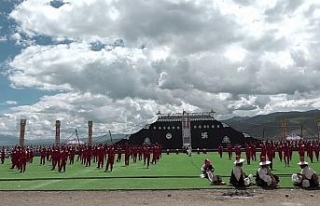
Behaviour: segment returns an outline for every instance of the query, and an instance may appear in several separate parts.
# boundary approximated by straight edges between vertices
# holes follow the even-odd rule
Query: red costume
[[[246,157],[247,164],[250,165],[251,161],[250,163],[251,159],[251,154],[252,150],[250,144],[247,144],[245,149]]]
[[[227,147],[227,151],[229,159],[230,161],[232,158],[232,156],[233,148],[231,144],[230,143]]]
[[[284,160],[285,166],[289,166],[290,160],[290,150],[291,150],[289,145],[287,144],[289,143],[285,143],[285,145],[283,147]]]
[[[44,146],[41,150],[40,155],[40,163],[41,165],[45,165],[46,156],[47,152],[45,147]]]
[[[101,145],[100,144],[97,148],[97,168],[99,169],[104,167],[105,152],[105,148]]]
[[[222,158],[223,150],[223,146],[221,144],[218,149],[218,151],[220,158]]]
[[[150,148],[147,146],[145,146],[144,149],[143,157],[144,161],[144,165],[147,165],[147,170],[149,168],[150,160]]]
[[[109,165],[110,167],[110,171],[113,171],[114,162],[115,158],[115,150],[113,146],[110,146],[108,149],[108,155],[106,167],[105,171],[108,171],[109,169]]]

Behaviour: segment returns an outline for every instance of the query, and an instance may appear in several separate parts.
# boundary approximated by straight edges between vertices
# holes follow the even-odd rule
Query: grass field
[[[208,188],[227,188],[230,186],[211,186],[207,180],[199,178],[200,168],[205,158],[209,158],[212,162],[215,168],[215,173],[221,175],[224,181],[228,182],[234,160],[228,160],[226,153],[222,159],[215,153],[199,154],[193,153],[191,158],[184,154],[162,154],[162,157],[156,165],[150,165],[149,169],[146,169],[142,162],[132,163],[128,166],[124,166],[124,162],[116,163],[113,172],[104,172],[104,169],[96,169],[96,164],[92,163],[91,167],[85,167],[78,162],[73,165],[67,165],[66,173],[60,173],[56,171],[51,171],[50,161],[43,166],[39,164],[39,157],[35,158],[33,163],[27,165],[27,169],[25,173],[20,173],[17,169],[10,170],[11,163],[10,159],[6,159],[5,164],[0,165],[0,190],[120,190],[143,189],[185,189]],[[283,162],[279,161],[277,156],[274,162],[274,173],[280,175],[280,187],[285,188],[292,187],[291,180],[291,174],[301,171],[297,164],[299,159],[297,153],[294,153],[294,157],[289,167],[285,167]],[[254,161],[249,165],[244,164],[244,169],[246,173],[255,175],[259,161]],[[320,162],[310,163],[310,165],[314,170],[320,172]]]

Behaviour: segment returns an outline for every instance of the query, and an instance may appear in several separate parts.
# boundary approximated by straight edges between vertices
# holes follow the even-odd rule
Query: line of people
[[[156,164],[159,160],[161,156],[161,148],[159,145],[155,145],[133,146],[128,144],[120,145],[104,145],[100,144],[96,146],[83,145],[79,147],[65,145],[48,147],[41,147],[35,152],[40,154],[40,165],[45,165],[48,161],[51,165],[51,170],[58,170],[58,172],[65,172],[68,164],[71,165],[75,163],[75,159],[86,167],[90,167],[92,162],[97,164],[97,168],[101,169],[105,168],[105,171],[113,171],[115,161],[120,162],[124,154],[124,162],[125,166],[129,166],[131,157],[133,163],[137,163],[137,160],[142,161],[147,168],[149,168],[150,164]],[[27,164],[33,162],[34,154],[35,149],[17,146],[10,149],[11,163],[11,169],[17,168],[21,172],[25,172]],[[5,152],[1,152],[1,162],[4,163],[5,159]]]
[[[311,164],[315,161],[319,161],[320,153],[320,142],[315,140],[302,140],[298,141],[267,141],[259,143],[247,143],[242,147],[241,145],[237,145],[229,144],[225,147],[221,144],[218,148],[218,153],[221,159],[225,151],[231,161],[233,153],[237,156],[242,156],[241,153],[244,152],[246,157],[247,164],[251,164],[252,160],[256,161],[258,152],[263,156],[267,157],[270,162],[271,160],[270,167],[272,168],[273,159],[276,158],[276,154],[278,154],[278,157],[281,162],[284,162],[285,166],[289,166],[292,159],[293,151],[298,151],[300,158],[304,158],[309,157]]]

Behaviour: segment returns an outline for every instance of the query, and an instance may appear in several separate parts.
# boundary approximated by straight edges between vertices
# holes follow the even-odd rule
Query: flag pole
[[[112,134],[111,136],[111,131],[109,129],[110,140],[111,138],[111,143],[113,146]]]

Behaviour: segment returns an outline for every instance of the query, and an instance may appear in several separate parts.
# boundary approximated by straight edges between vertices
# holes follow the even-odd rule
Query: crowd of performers
[[[309,167],[308,162],[304,159],[309,158],[310,162],[319,161],[320,142],[315,141],[275,142],[271,141],[258,144],[247,144],[242,148],[238,145],[232,145],[230,144],[225,147],[221,146],[217,149],[221,158],[226,153],[229,159],[233,159],[233,153],[236,156],[230,177],[229,183],[236,187],[247,187],[253,184],[254,181],[256,185],[266,188],[277,188],[280,180],[278,176],[272,173],[273,161],[277,154],[281,162],[284,162],[285,166],[289,166],[292,159],[293,151],[298,151],[300,159],[299,165],[301,169],[299,173],[291,175],[293,184],[306,188],[319,186],[318,176],[314,170]],[[103,145],[101,144],[93,146],[84,145],[76,146],[57,146],[33,148],[16,146],[10,150],[11,162],[11,169],[17,169],[22,173],[26,171],[26,167],[28,163],[32,163],[36,152],[40,157],[40,164],[44,165],[49,163],[51,170],[56,170],[59,172],[66,172],[66,167],[75,163],[75,161],[79,162],[86,167],[90,167],[94,163],[98,169],[104,169],[104,171],[113,171],[115,162],[121,162],[124,155],[124,166],[129,166],[131,160],[134,163],[141,160],[147,169],[151,164],[155,164],[160,160],[162,149],[159,144],[140,146],[133,146],[128,144],[120,145]],[[201,169],[202,171],[201,177],[209,179],[211,183],[216,185],[225,184],[220,176],[214,174],[214,168],[209,159],[206,159]],[[260,162],[254,179],[252,174],[245,174],[243,163],[251,164],[251,160],[257,160],[257,153],[260,153]],[[0,153],[0,159],[2,165],[4,163],[7,153],[3,147]],[[186,153],[191,155],[191,148],[187,148]],[[240,158],[244,152],[245,159]],[[177,148],[176,152],[178,155],[179,151]]]
[[[320,147],[320,141],[314,141],[302,140],[300,141],[280,141],[276,142],[272,141],[268,141],[256,144],[246,144],[243,149],[240,145],[236,145],[228,144],[225,149],[221,144],[218,149],[218,152],[221,158],[225,151],[228,155],[230,161],[232,159],[232,155],[234,152],[236,156],[240,156],[243,151],[245,154],[247,164],[251,164],[251,160],[257,161],[257,152],[259,152],[261,156],[267,157],[268,161],[270,161],[270,166],[272,170],[272,165],[273,161],[276,157],[278,155],[279,160],[284,163],[285,166],[289,166],[292,159],[293,151],[298,151],[300,159],[304,159],[309,158],[311,163],[315,161],[319,161]]]
[[[275,189],[279,187],[280,178],[276,175],[272,173],[272,169],[273,161],[277,154],[281,162],[284,162],[285,166],[289,166],[292,159],[293,151],[297,151],[301,160],[297,163],[301,170],[299,173],[293,174],[291,178],[294,185],[304,188],[314,188],[319,186],[319,180],[318,176],[314,170],[310,168],[308,162],[304,160],[306,157],[310,159],[310,162],[319,161],[320,143],[316,141],[276,142],[271,141],[258,144],[260,145],[252,144],[246,144],[244,149],[237,145],[229,145],[225,148],[220,145],[218,149],[218,153],[222,159],[223,152],[226,152],[230,161],[234,152],[236,157],[231,173],[229,183],[235,187],[247,187],[255,183],[258,186],[270,189]],[[210,183],[216,185],[225,184],[220,177],[214,174],[214,168],[209,159],[205,159],[203,166],[201,168],[202,172],[200,176],[208,179]],[[251,160],[257,160],[257,147],[260,155],[259,169],[258,167],[255,177],[251,174],[246,174],[243,167],[243,163],[251,164]],[[244,151],[246,159],[239,158]]]
[[[33,148],[17,146],[11,149],[10,153],[11,159],[11,169],[17,169],[22,173],[26,171],[26,167],[28,163],[32,163],[36,152],[40,157],[40,165],[50,164],[52,170],[56,170],[59,172],[66,172],[66,167],[75,163],[75,161],[79,162],[86,167],[90,167],[95,162],[97,169],[103,169],[106,171],[113,171],[115,161],[120,163],[124,155],[124,162],[125,166],[129,166],[130,160],[134,163],[141,160],[146,167],[149,168],[150,164],[156,164],[159,160],[161,156],[161,148],[158,144],[141,146],[133,146],[128,144],[120,145],[106,145],[101,144],[94,146],[83,145],[77,146],[57,146]],[[5,148],[3,148],[0,154],[1,164],[4,164],[7,152]]]

